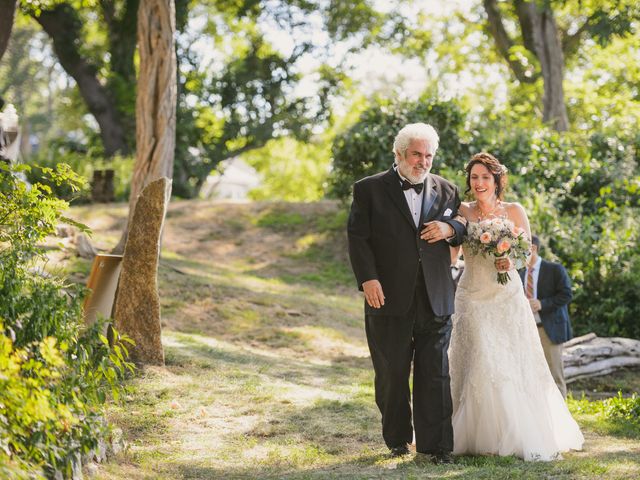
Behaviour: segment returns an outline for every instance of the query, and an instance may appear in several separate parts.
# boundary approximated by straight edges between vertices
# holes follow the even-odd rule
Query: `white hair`
[[[414,123],[412,124],[408,124],[399,131],[394,140],[393,149],[396,159],[396,164],[398,161],[398,157],[404,159],[409,145],[413,140],[423,140],[436,151],[439,144],[439,137],[436,131],[431,125],[423,123]]]

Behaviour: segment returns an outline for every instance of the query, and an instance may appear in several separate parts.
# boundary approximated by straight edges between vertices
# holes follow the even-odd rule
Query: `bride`
[[[523,286],[511,260],[507,258],[491,259],[465,251],[465,266],[456,295],[452,337],[449,352],[453,410],[454,454],[478,454],[515,455],[526,460],[551,460],[560,458],[560,452],[582,448],[584,439],[548,369],[533,316],[523,290]],[[503,202],[502,197],[506,182],[506,168],[494,157],[486,152],[474,155],[466,167],[467,193],[471,191],[476,201],[461,204],[460,212],[470,223],[501,217],[511,221],[531,238],[530,227],[526,213],[520,204]],[[496,270],[510,273],[510,279],[502,286],[496,279]]]

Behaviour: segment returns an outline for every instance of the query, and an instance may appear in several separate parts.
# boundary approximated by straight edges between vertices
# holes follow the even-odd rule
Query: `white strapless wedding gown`
[[[581,449],[584,439],[551,375],[545,359],[534,318],[517,271],[509,271],[510,279],[505,286],[497,282],[493,259],[465,254],[465,266],[456,295],[452,335],[449,352],[453,410],[454,454],[478,454],[515,455],[526,460],[551,460],[560,458],[560,452]]]

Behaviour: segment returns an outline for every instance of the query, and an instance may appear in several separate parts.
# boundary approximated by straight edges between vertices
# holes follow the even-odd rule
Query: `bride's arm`
[[[471,209],[468,202],[461,202],[458,213],[454,219],[467,226],[470,216]],[[460,255],[463,251],[462,244],[454,247],[450,245],[451,260],[451,264],[454,265],[458,262]]]
[[[531,233],[530,224],[526,212],[520,203],[513,203],[510,207],[508,214],[509,218],[513,221],[514,225],[523,229],[526,234],[528,239],[530,240],[532,236]]]

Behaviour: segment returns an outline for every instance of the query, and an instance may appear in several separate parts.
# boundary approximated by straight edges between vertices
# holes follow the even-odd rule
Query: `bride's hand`
[[[506,257],[501,257],[503,258],[497,258],[494,263],[495,266],[499,273],[500,272],[506,272],[512,269],[514,265],[510,258]]]

